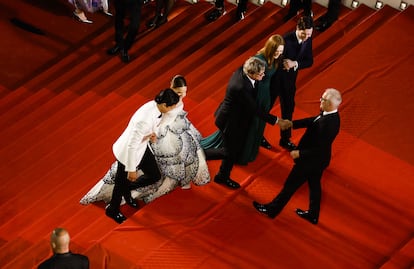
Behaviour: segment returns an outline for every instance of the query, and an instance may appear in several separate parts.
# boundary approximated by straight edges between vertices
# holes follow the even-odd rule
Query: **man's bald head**
[[[65,253],[69,252],[69,248],[70,238],[69,233],[63,228],[57,228],[52,231],[52,232],[50,240],[51,246],[54,253]]]

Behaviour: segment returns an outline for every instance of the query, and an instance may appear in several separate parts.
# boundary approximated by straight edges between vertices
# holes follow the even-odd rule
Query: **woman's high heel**
[[[106,15],[111,17],[114,15],[111,13],[107,10],[103,9],[102,12]]]
[[[75,18],[76,19],[81,22],[89,24],[90,24],[94,23],[86,18],[81,18],[79,14],[75,12],[73,12],[73,14]]]

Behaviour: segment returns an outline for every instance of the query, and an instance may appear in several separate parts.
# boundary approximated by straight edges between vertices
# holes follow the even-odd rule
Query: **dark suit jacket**
[[[318,170],[323,170],[329,165],[331,157],[331,147],[333,142],[339,131],[340,125],[340,118],[338,112],[326,115],[315,121],[316,117],[314,117],[293,121],[293,129],[302,128],[307,128],[298,145],[298,149],[300,152],[300,157],[295,159],[295,163],[304,167],[307,171]]]
[[[67,252],[69,253],[59,254],[55,254],[51,257],[45,261],[41,263],[38,267],[38,269],[89,269],[89,261],[88,257],[85,256],[80,254],[73,254],[75,253]]]
[[[265,121],[273,125],[275,124],[277,117],[260,110],[257,106],[255,99],[256,95],[255,89],[246,74],[244,74],[242,66],[234,72],[228,84],[225,97],[215,113],[216,118],[215,123],[217,127],[221,130],[224,135],[225,145],[229,153],[233,158],[239,154],[246,139],[248,129],[254,116],[257,116],[261,118]]]
[[[312,66],[313,62],[312,43],[312,37],[308,38],[306,41],[299,44],[296,36],[296,32],[295,31],[287,33],[284,37],[285,43],[283,57],[298,62],[298,68],[295,72],[292,68],[288,71],[283,71],[285,79],[286,79],[295,86],[297,74],[298,70],[306,68]]]

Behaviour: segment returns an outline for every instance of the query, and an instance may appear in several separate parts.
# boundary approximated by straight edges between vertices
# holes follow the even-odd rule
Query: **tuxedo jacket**
[[[300,45],[296,36],[296,31],[288,33],[284,35],[285,44],[284,48],[283,57],[298,62],[298,67],[296,71],[292,69],[288,71],[284,70],[283,72],[284,78],[295,85],[298,70],[310,67],[313,63],[312,42],[312,37],[309,38]]]
[[[331,150],[332,144],[339,131],[340,125],[340,118],[338,112],[325,115],[316,120],[316,117],[307,118],[293,121],[293,129],[303,128],[307,128],[299,143],[297,148],[300,152],[300,157],[295,160],[296,165],[300,165],[304,169],[308,171],[325,169],[329,165],[331,158]]]
[[[140,163],[148,145],[150,134],[156,133],[162,118],[159,110],[155,101],[150,101],[139,108],[134,114],[130,120],[127,127],[121,135],[113,145],[113,152],[117,160],[123,164],[127,172],[136,171],[137,167]]]
[[[259,117],[271,124],[276,124],[277,117],[259,109],[256,103],[256,90],[247,76],[243,71],[243,67],[241,67],[234,72],[229,81],[224,99],[219,106],[215,113],[215,123],[224,135],[225,142],[225,146],[228,150],[229,154],[233,157],[237,156],[245,142],[247,136],[247,132],[252,121],[253,117]]]
[[[88,257],[85,256],[80,254],[73,254],[75,253],[67,252],[69,253],[59,254],[55,254],[51,257],[45,261],[41,263],[38,267],[38,269],[89,269],[89,261]]]

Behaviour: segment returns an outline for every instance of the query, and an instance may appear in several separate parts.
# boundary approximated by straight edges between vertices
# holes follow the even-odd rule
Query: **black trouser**
[[[296,91],[295,80],[291,81],[285,80],[287,81],[284,81],[282,86],[279,92],[280,103],[281,109],[281,115],[282,119],[292,120],[294,110],[295,106],[295,95]],[[281,130],[280,133],[281,140],[285,141],[289,141],[291,137],[291,128],[290,128],[286,130]]]
[[[304,11],[304,15],[306,16],[310,16],[311,14],[311,9],[312,1],[310,0],[291,0],[289,9],[288,14],[289,15],[295,16],[299,10],[303,9]]]
[[[124,49],[129,50],[133,43],[138,32],[139,28],[141,12],[141,7],[142,3],[141,0],[115,0],[114,4],[115,8],[115,42],[119,47]],[[124,40],[124,27],[125,29],[124,21],[128,12],[130,15],[130,22],[128,26],[128,31],[126,36]]]
[[[223,149],[222,147],[223,156],[221,164],[218,172],[218,176],[223,179],[231,178],[230,177],[230,175],[236,159],[237,158],[237,154],[235,151],[235,146],[231,145],[230,141],[233,141],[232,137],[229,137],[227,133],[226,135],[224,132],[223,137]]]
[[[169,14],[171,10],[174,5],[175,1],[173,0],[156,0],[156,5],[155,16],[158,17],[162,15],[166,18]]]
[[[323,15],[324,19],[330,24],[331,24],[338,19],[339,13],[340,12],[341,0],[329,0],[327,12]]]
[[[131,183],[127,178],[128,172],[125,171],[125,167],[122,163],[118,161],[118,165],[116,174],[115,179],[115,183],[110,204],[111,209],[118,212],[122,198],[129,199],[131,196],[131,188],[143,187],[154,183],[160,179],[161,175],[157,164],[154,156],[148,146],[140,163],[138,167],[144,174],[137,179],[136,182]],[[133,187],[130,186],[133,185]]]
[[[280,213],[296,191],[307,181],[308,181],[310,195],[309,210],[311,216],[317,218],[319,217],[321,196],[321,185],[320,181],[322,176],[323,170],[317,171],[305,171],[301,166],[295,165],[292,169],[285,182],[284,186],[279,194],[268,204],[271,211],[277,214]]]

